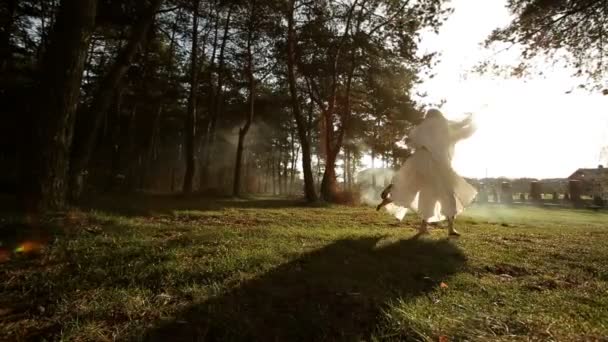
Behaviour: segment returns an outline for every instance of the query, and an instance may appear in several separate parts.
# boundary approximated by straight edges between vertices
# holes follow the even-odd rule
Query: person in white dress
[[[460,213],[471,203],[477,194],[476,189],[454,171],[451,165],[455,145],[458,141],[470,137],[476,129],[470,115],[461,121],[448,121],[438,109],[432,109],[427,112],[423,121],[411,131],[410,135],[406,139],[406,143],[414,149],[414,153],[404,164],[393,178],[393,182],[382,193],[382,203],[378,205],[377,210],[390,203],[398,207],[394,215],[401,221],[409,209],[416,211],[422,220],[419,230],[421,234],[428,233],[428,223],[448,220],[448,233],[453,236],[461,235],[454,227],[454,219]]]

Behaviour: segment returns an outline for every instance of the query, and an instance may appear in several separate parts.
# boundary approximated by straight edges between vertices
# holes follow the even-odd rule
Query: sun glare
[[[478,130],[470,139],[460,142],[457,146],[454,162],[455,170],[469,177],[499,176],[514,177],[559,178],[566,177],[579,167],[595,167],[599,161],[599,153],[606,140],[608,132],[608,118],[601,109],[608,107],[608,100],[600,95],[578,94],[566,95],[548,79],[524,83],[518,80],[505,81],[495,84],[482,82],[483,87],[460,87],[464,92],[456,93],[463,101],[454,101],[444,109],[449,117],[456,116],[460,113],[470,110],[474,111]]]
[[[508,22],[509,14],[503,1],[483,2],[483,18],[476,15],[481,3],[461,0],[451,2],[456,10],[437,35],[432,34],[426,35],[423,43],[429,51],[440,51],[440,63],[433,70],[437,77],[426,80],[420,87],[420,91],[429,95],[424,101],[429,104],[438,102],[442,99],[447,101],[441,109],[449,119],[457,119],[467,112],[473,112],[479,130],[469,139],[458,144],[453,165],[458,172],[467,177],[509,177],[560,178],[569,176],[577,168],[598,166],[602,146],[608,146],[608,97],[579,90],[570,91],[582,81],[573,79],[569,70],[542,66],[544,77],[525,79],[503,79],[488,75],[482,76],[470,72],[475,64],[494,52],[482,48],[480,44],[494,28]],[[517,57],[506,51],[495,58],[508,59]]]

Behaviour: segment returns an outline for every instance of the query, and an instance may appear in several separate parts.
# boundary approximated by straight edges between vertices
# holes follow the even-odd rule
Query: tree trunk
[[[283,189],[282,174],[282,165],[283,151],[282,146],[279,145],[279,152],[278,157],[276,161],[277,178],[278,190],[278,195],[282,195],[284,191]]]
[[[297,90],[296,77],[296,43],[295,20],[294,16],[295,8],[295,0],[290,0],[287,16],[288,25],[287,40],[287,57],[288,79],[291,101],[292,112],[295,118],[299,138],[302,151],[302,165],[304,176],[304,188],[305,196],[308,202],[314,202],[317,200],[311,163],[311,152],[306,122],[301,112]]]
[[[354,153],[351,149],[351,152],[349,166],[349,186],[352,190],[356,180],[355,182],[357,163],[358,160]]]
[[[230,6],[227,15],[224,27],[223,38],[218,58],[218,62],[217,85],[215,94],[212,97],[212,107],[207,127],[207,131],[205,135],[206,139],[203,156],[204,156],[204,169],[202,175],[201,174],[202,181],[209,182],[211,167],[211,161],[215,156],[215,146],[217,122],[222,110],[222,103],[225,58],[225,50],[227,42],[229,38],[229,30],[232,13],[234,6]]]
[[[326,154],[325,167],[325,171],[321,183],[321,190],[322,198],[327,201],[333,201],[335,198],[337,190],[337,181],[336,176],[335,167],[338,151],[332,149]]]
[[[175,190],[175,181],[176,167],[174,164],[171,169],[171,177],[170,191],[172,194]]]
[[[263,193],[267,194],[268,192],[269,194],[269,181],[270,175],[269,177],[270,172],[270,168],[268,164],[267,162],[264,168],[264,186]]]
[[[358,158],[354,158],[354,163],[351,163],[351,188],[355,183],[356,185],[357,164],[357,163],[359,160]]]
[[[357,161],[356,157],[353,156],[353,152],[351,150],[351,154],[349,164],[349,188],[352,189],[355,182],[355,170]]]
[[[153,168],[153,161],[156,159],[159,141],[160,129],[160,123],[163,109],[162,104],[159,104],[154,120],[153,126],[151,131],[148,149],[146,152],[143,173],[143,184],[142,188],[151,188],[153,184],[149,181]]]
[[[129,41],[119,52],[114,63],[108,72],[103,78],[94,96],[90,107],[79,115],[74,147],[71,157],[70,174],[70,195],[72,200],[76,200],[81,196],[83,183],[82,178],[88,165],[94,146],[103,115],[108,109],[111,104],[114,92],[121,87],[122,80],[145,38],[157,12],[164,0],[154,0],[151,4],[142,14],[132,29]]]
[[[248,192],[248,182],[250,175],[250,165],[249,156],[245,151],[242,155],[243,158],[242,163],[242,177],[243,181],[241,187],[243,188],[244,192]],[[226,174],[225,172],[222,172],[222,176]],[[229,184],[232,185],[234,184]]]
[[[32,115],[33,135],[28,144],[32,150],[28,155],[30,164],[23,176],[23,194],[31,209],[62,208],[65,202],[67,174],[77,106],[79,101],[80,88],[89,41],[94,29],[97,0],[63,0],[59,8],[58,17],[53,32],[49,49],[44,58],[39,93]]]
[[[13,30],[13,26],[15,17],[15,13],[17,8],[17,0],[8,0],[5,4],[6,8],[6,12],[4,13],[2,18],[0,18],[1,22],[0,27],[0,74],[2,74],[8,67],[11,56],[11,47],[10,40],[11,34]]]
[[[372,147],[371,154],[371,158],[372,176],[372,187],[375,188],[376,186],[375,167],[375,151]]]
[[[316,183],[319,184],[319,189],[320,191],[321,178],[320,180],[321,172],[321,157],[319,153],[317,153],[316,156],[317,161],[316,168],[316,172],[315,176],[316,180]]]
[[[111,147],[111,158],[110,173],[107,182],[107,191],[111,191],[116,185],[116,177],[120,172],[120,159],[122,147],[120,142],[121,130],[121,120],[122,102],[123,92],[119,89],[115,95],[114,106],[114,114],[112,131],[110,134],[109,140]]]
[[[288,182],[288,178],[289,172],[288,174],[289,167],[288,169],[290,157],[288,149],[285,149],[285,153],[284,154],[285,158],[283,162],[283,184],[284,194],[288,194],[289,193]]]
[[[346,191],[350,190],[349,184],[349,180],[350,160],[350,150],[349,148],[345,146],[344,151],[343,175],[343,181],[344,181],[343,185],[343,189]]]
[[[256,168],[256,169],[258,172],[256,173],[257,179],[257,194],[261,194],[262,192],[262,178],[259,172],[259,169]]]
[[[236,159],[234,172],[233,187],[233,196],[237,197],[240,196],[240,183],[242,163],[244,146],[244,142],[247,132],[243,127],[239,131],[239,138],[236,153]]]
[[[184,143],[185,149],[185,172],[182,192],[189,195],[193,189],[193,181],[195,170],[195,143],[196,125],[197,103],[198,81],[198,21],[200,0],[196,0],[193,5],[192,41],[191,52],[190,79],[190,91],[188,101],[187,112],[185,124],[185,139]]]
[[[290,194],[293,194],[295,189],[295,185],[296,167],[298,161],[298,157],[300,149],[299,146],[293,151],[293,155],[291,169],[290,191]]]
[[[239,137],[236,155],[236,159],[234,172],[233,189],[233,196],[238,197],[240,194],[240,188],[241,168],[245,138],[253,121],[255,105],[255,85],[254,72],[253,53],[252,49],[255,11],[255,1],[251,1],[251,7],[248,27],[247,46],[247,60],[246,71],[248,83],[248,99],[249,109],[245,125],[239,131]]]
[[[208,161],[207,157],[209,141],[209,128],[211,124],[211,118],[213,115],[213,109],[215,106],[215,97],[216,91],[213,82],[212,74],[215,67],[215,63],[218,45],[220,22],[220,10],[219,7],[216,11],[216,18],[214,26],[214,30],[213,47],[211,57],[209,61],[210,64],[205,74],[205,78],[208,83],[208,86],[210,90],[210,95],[207,100],[208,112],[204,121],[203,127],[206,129],[201,130],[200,145],[200,149],[201,151],[199,155],[200,164],[199,179],[199,189],[202,190],[208,185],[208,169],[206,164]]]
[[[332,70],[332,79],[329,98],[326,105],[318,98],[317,102],[322,111],[324,130],[323,134],[326,163],[321,188],[321,194],[324,200],[329,201],[333,201],[337,190],[337,182],[336,178],[335,165],[337,157],[341,148],[350,109],[349,106],[350,89],[354,68],[354,66],[348,76],[346,87],[346,93],[347,109],[341,118],[341,126],[335,132],[333,118],[337,110],[338,82],[339,78],[338,71],[338,66],[342,50],[348,36],[355,8],[359,0],[355,0],[350,6],[343,33],[337,47],[336,51],[331,60]]]
[[[126,132],[126,152],[124,157],[126,158],[124,165],[125,167],[123,174],[126,178],[122,191],[132,191],[136,189],[136,179],[138,178],[136,173],[138,160],[138,147],[136,143],[136,136],[138,111],[139,107],[137,102],[136,102],[131,112]]]
[[[290,165],[291,163],[290,176],[290,183],[288,192],[291,194],[293,193],[294,184],[295,180],[296,165],[297,161],[297,156],[299,152],[299,147],[296,151],[295,142],[295,137],[296,133],[294,129],[293,121],[291,119],[290,122],[290,132],[291,148],[290,152],[291,154],[291,158]]]
[[[46,0],[40,0],[40,11],[41,9],[40,18],[40,43],[37,49],[37,53],[39,60],[42,60],[42,55],[43,57],[44,52],[48,46],[48,38],[50,29],[50,25],[47,21],[47,15],[49,15],[49,10],[47,6]],[[50,12],[50,17],[54,16]]]
[[[352,79],[352,73],[347,80],[346,95],[346,113],[343,114],[342,121],[342,126],[336,132],[333,127],[332,113],[335,111],[335,105],[331,104],[335,102],[335,99],[330,101],[330,105],[327,110],[324,110],[323,115],[324,123],[323,127],[325,134],[324,146],[325,150],[325,170],[321,185],[321,194],[323,199],[327,201],[333,201],[335,198],[337,190],[337,182],[335,168],[337,157],[340,151],[350,114],[350,106],[349,102],[350,94],[350,83]]]
[[[276,175],[276,169],[274,153],[272,154],[271,163],[271,170],[272,178],[271,176],[272,182],[273,195],[277,195],[278,194],[277,190]]]

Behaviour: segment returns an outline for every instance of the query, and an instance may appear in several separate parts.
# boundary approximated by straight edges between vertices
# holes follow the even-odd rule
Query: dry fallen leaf
[[[440,287],[443,288],[448,288],[448,285],[446,283],[442,282],[441,281]]]

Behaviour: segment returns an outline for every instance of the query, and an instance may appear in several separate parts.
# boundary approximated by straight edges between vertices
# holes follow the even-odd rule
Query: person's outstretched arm
[[[461,140],[466,139],[473,135],[477,129],[477,128],[473,123],[469,123],[469,124],[464,126],[458,127],[452,127],[450,131],[450,137],[453,142],[455,142]]]
[[[448,121],[449,126],[453,129],[456,130],[460,129],[464,127],[472,124],[472,114],[470,113],[468,113],[466,117],[460,121]]]

